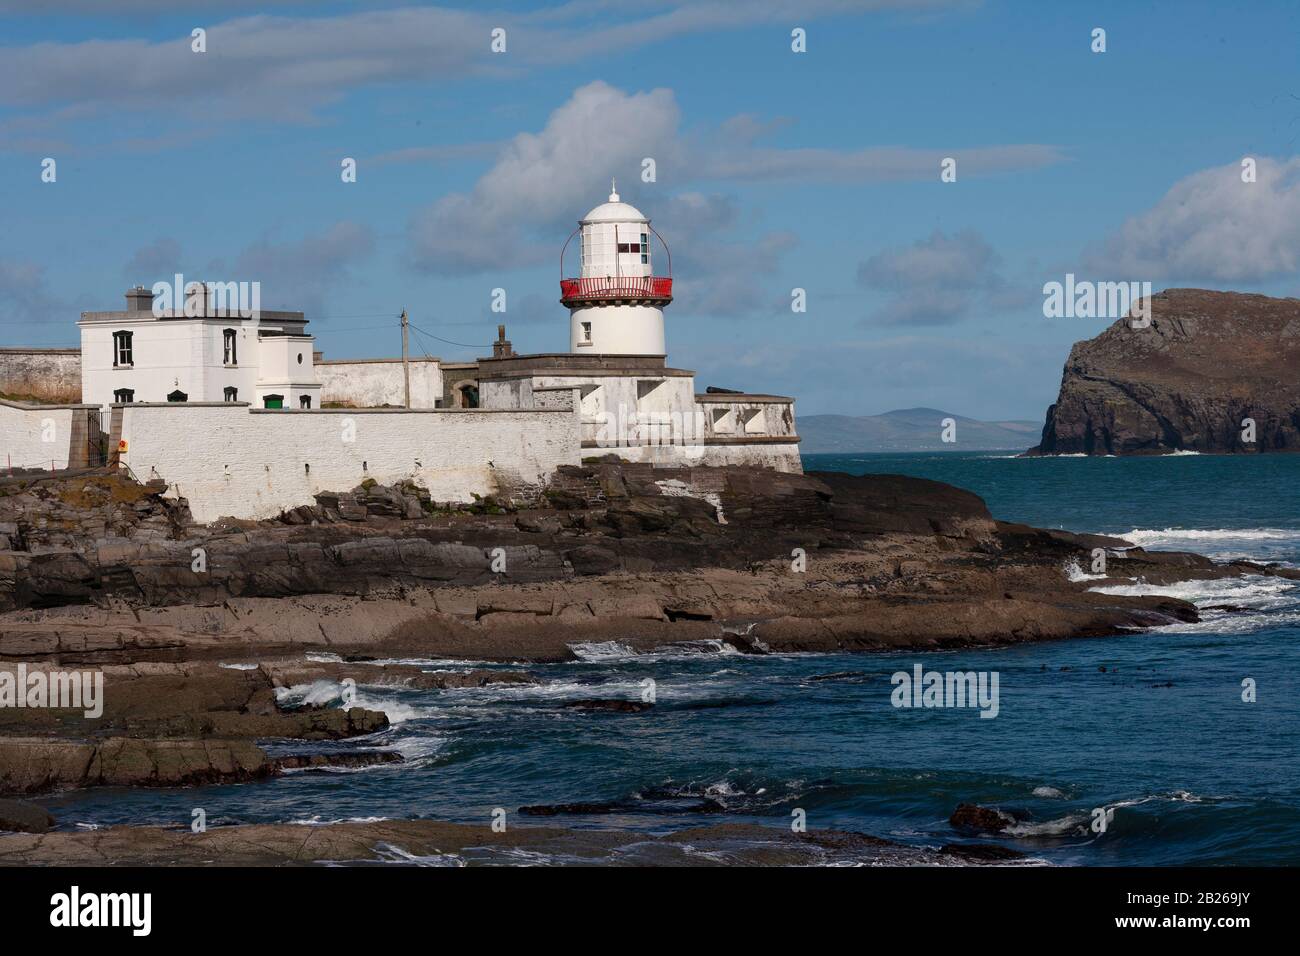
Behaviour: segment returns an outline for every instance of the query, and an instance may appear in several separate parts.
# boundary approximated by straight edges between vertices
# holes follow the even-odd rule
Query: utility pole
[[[402,346],[402,356],[404,379],[404,407],[408,409],[411,407],[410,392],[410,380],[408,354],[409,322],[406,310],[404,308],[401,314]]]

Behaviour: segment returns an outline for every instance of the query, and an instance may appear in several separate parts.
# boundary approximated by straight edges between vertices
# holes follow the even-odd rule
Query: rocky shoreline
[[[192,524],[183,503],[113,474],[0,481],[0,671],[51,675],[79,668],[103,673],[102,712],[0,706],[0,798],[28,798],[86,786],[166,787],[254,781],[284,773],[401,760],[381,748],[319,751],[309,743],[361,739],[387,728],[386,715],[331,698],[316,702],[303,690],[319,683],[439,689],[537,681],[527,664],[575,659],[574,645],[614,641],[638,653],[681,644],[722,644],[748,654],[959,648],[1110,635],[1197,617],[1195,606],[1172,598],[1101,595],[1077,572],[1101,548],[1115,580],[1160,583],[1251,574],[1300,577],[1299,571],[1247,562],[1218,564],[1194,554],[1146,552],[1118,539],[1038,529],[994,519],[977,496],[940,483],[897,476],[789,475],[742,468],[658,469],[607,461],[562,470],[535,500],[454,507],[433,502],[417,487],[358,487],[269,521]],[[0,835],[0,863],[173,862],[274,863],[371,859],[378,844],[460,856],[483,829],[420,820],[313,827],[308,852],[302,826],[217,827],[205,835],[142,826],[90,832]],[[511,841],[548,843],[563,857],[587,842],[633,841],[630,834],[511,827]],[[754,859],[812,863],[825,834],[787,841],[780,829],[764,833]],[[40,832],[43,810],[0,806],[0,828]],[[511,663],[511,668],[403,664],[411,658]],[[664,862],[689,862],[674,835],[659,838]],[[591,700],[572,705],[621,712],[637,702]]]

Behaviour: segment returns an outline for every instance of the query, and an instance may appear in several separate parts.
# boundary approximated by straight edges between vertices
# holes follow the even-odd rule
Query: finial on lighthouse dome
[[[584,224],[599,222],[631,223],[644,224],[649,222],[649,218],[645,216],[635,207],[622,201],[616,190],[616,183],[611,180],[611,191],[608,201],[597,206],[579,221]]]

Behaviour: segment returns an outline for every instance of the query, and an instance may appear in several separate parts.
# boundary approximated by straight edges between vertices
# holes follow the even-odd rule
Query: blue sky
[[[1096,334],[1109,319],[1045,319],[1041,286],[1068,273],[1104,280],[1300,295],[1300,7],[1292,3],[1078,3],[813,0],[740,4],[576,1],[568,4],[218,3],[121,0],[107,16],[88,0],[50,0],[32,17],[21,2],[0,3],[0,345],[75,345],[78,311],[119,307],[125,287],[171,276],[261,282],[263,306],[306,309],[320,349],[333,358],[398,354],[397,314],[406,307],[430,352],[450,361],[481,355],[503,320],[518,351],[563,351],[568,317],[557,301],[558,252],[578,217],[605,198],[611,176],[672,246],[678,298],[667,310],[670,360],[710,384],[797,395],[799,413],[867,414],[920,404],[974,417],[1039,419],[1054,397],[1070,344]],[[957,158],[957,182],[940,182],[939,158]],[[1256,157],[1258,181],[1240,183],[1239,162]],[[790,312],[792,288],[807,289],[807,313]],[[341,182],[342,158],[358,160],[357,183]],[[207,29],[207,53],[190,51],[193,28]],[[807,53],[791,52],[792,28],[807,30]],[[492,28],[506,29],[506,53],[490,52]],[[488,309],[496,287],[508,292],[504,316]],[[57,160],[57,182],[41,182],[43,158]],[[656,182],[639,179],[644,156],[656,159]],[[1093,28],[1106,29],[1106,53],[1091,52]]]

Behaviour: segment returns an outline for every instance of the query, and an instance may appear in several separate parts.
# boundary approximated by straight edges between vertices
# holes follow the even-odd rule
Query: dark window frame
[[[121,330],[113,332],[113,368],[133,368],[133,332],[129,330]]]

